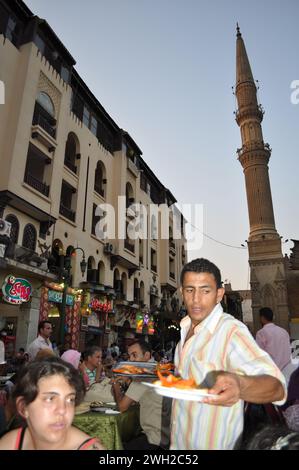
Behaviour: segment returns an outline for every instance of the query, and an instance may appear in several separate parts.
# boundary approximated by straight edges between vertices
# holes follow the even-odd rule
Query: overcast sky
[[[244,178],[242,168],[236,157],[236,149],[241,146],[240,131],[234,119],[235,101],[231,88],[235,83],[236,22],[239,22],[254,76],[259,82],[259,99],[265,110],[263,125],[264,140],[273,148],[270,163],[270,177],[277,231],[286,239],[299,237],[298,199],[298,172],[299,106],[291,103],[291,82],[299,79],[299,30],[298,26],[299,4],[298,0],[209,0],[51,0],[27,0],[26,3],[33,12],[47,21],[76,60],[76,68],[88,86],[119,126],[127,130],[142,150],[144,159],[165,186],[169,188],[180,203],[203,204],[204,216],[203,232],[218,241],[238,247],[248,238],[249,225]],[[189,253],[189,259],[199,256],[208,257],[220,267],[223,280],[230,280],[234,289],[246,289],[248,285],[248,250],[227,247],[204,237],[202,249]],[[283,253],[288,253],[292,243],[283,243]]]

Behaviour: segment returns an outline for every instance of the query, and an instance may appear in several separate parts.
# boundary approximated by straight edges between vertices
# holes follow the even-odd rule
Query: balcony
[[[170,271],[169,276],[171,279],[175,280],[175,273],[171,272]]]
[[[74,173],[77,174],[77,168],[72,162],[72,161],[66,158],[65,157],[64,164],[64,165]]]
[[[24,180],[25,184],[26,183],[33,188],[38,191],[42,194],[48,197],[49,195],[49,186],[39,180],[31,174],[27,172],[25,175]]]
[[[34,113],[32,124],[32,131],[31,135],[32,139],[36,139],[40,141],[50,152],[54,151],[57,145],[56,138],[56,125],[52,125],[47,118],[42,115],[38,113]]]
[[[75,218],[76,214],[74,210],[73,212],[70,208],[68,208],[61,203],[60,204],[60,211],[59,209],[60,214],[67,218],[67,219],[72,221],[75,222]]]

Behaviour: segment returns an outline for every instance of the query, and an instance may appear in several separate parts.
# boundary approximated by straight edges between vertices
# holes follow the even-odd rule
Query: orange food
[[[182,389],[192,389],[197,388],[197,384],[195,383],[194,379],[182,379],[181,377],[175,376],[169,372],[167,371],[162,372],[168,376],[163,375],[158,369],[157,374],[160,380],[162,386],[169,387],[174,387]]]
[[[131,365],[125,365],[117,369],[113,369],[113,372],[117,373],[126,374],[152,374],[155,372],[151,370],[146,368],[143,368]]]
[[[160,363],[157,365],[157,369],[162,370],[173,370],[174,368],[174,364],[170,363]]]

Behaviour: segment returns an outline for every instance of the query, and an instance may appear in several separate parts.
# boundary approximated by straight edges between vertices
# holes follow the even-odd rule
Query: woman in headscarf
[[[71,364],[77,369],[79,369],[81,354],[79,351],[73,349],[69,349],[62,354],[61,359]],[[80,370],[81,375],[82,374],[85,385],[88,389],[89,383],[89,379],[87,375]]]

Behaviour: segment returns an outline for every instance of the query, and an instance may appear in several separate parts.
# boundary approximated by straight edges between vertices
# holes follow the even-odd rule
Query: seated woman
[[[18,413],[25,419],[26,425],[5,434],[0,441],[0,450],[81,450],[104,449],[97,438],[92,438],[72,425],[75,408],[83,399],[85,391],[83,379],[74,367],[57,357],[52,357],[41,361],[34,361],[24,366],[20,371],[13,394]]]
[[[90,387],[89,386],[89,378],[87,374],[86,374],[84,370],[81,371],[80,366],[81,353],[78,351],[73,349],[69,349],[62,354],[61,359],[71,364],[76,368],[74,369],[80,369],[80,372],[83,378],[86,388]]]

